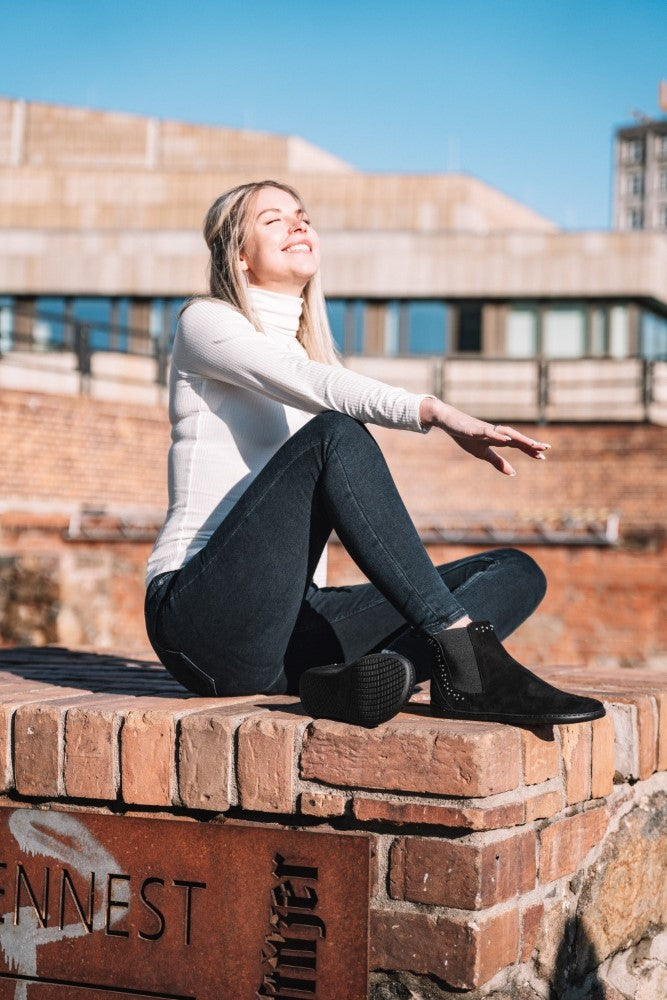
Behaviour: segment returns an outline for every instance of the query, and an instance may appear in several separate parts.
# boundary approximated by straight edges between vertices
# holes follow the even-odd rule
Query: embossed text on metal
[[[365,1000],[367,991],[369,868],[369,843],[366,837],[274,829],[250,825],[219,824],[25,808],[0,808],[0,998],[9,1000],[149,997],[155,1000],[259,1000],[267,997],[301,1000]]]

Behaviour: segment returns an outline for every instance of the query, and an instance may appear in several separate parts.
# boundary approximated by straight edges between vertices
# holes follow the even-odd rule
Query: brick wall
[[[664,428],[647,425],[555,426],[526,430],[553,443],[548,462],[535,463],[516,455],[517,477],[510,480],[465,455],[446,436],[432,431],[426,436],[375,429],[409,509],[422,529],[500,527],[504,530],[532,531],[536,523],[550,528],[565,521],[603,523],[609,512],[619,513],[622,545],[618,548],[523,545],[543,567],[549,581],[548,594],[538,614],[512,640],[513,651],[527,662],[615,663],[652,661],[667,654],[667,623],[660,611],[664,605],[667,553],[664,542],[667,483],[667,434]],[[38,641],[47,634],[71,645],[94,642],[103,646],[146,647],[141,606],[143,571],[150,544],[146,536],[136,542],[118,532],[115,541],[65,541],[70,515],[82,505],[105,506],[128,512],[130,525],[147,518],[149,528],[159,524],[166,499],[166,454],[170,435],[164,408],[75,397],[5,391],[0,429],[0,493],[6,510],[0,513],[0,556],[20,560],[29,555],[33,569],[5,564],[3,580],[19,581],[29,571],[41,576],[47,564],[57,579],[49,627],[31,613],[13,618],[9,632],[5,621],[3,641]],[[363,579],[339,545],[330,546],[330,583],[341,584]],[[435,561],[447,561],[476,550],[470,546],[430,544],[429,549]]]
[[[664,861],[667,839],[667,695],[664,676],[645,671],[551,669],[542,673],[566,689],[598,693],[607,706],[608,716],[589,724],[531,728],[431,718],[424,689],[398,717],[372,731],[307,717],[295,699],[286,696],[206,699],[187,695],[153,662],[57,650],[0,651],[0,806],[24,803],[79,809],[83,806],[125,814],[186,815],[197,821],[218,818],[304,829],[355,831],[369,836],[373,850],[371,895],[371,998],[385,1000],[424,996],[445,1000],[457,989],[474,990],[470,999],[551,996],[597,994],[595,983],[613,982],[620,962],[644,959],[643,997],[657,999],[664,965],[656,934],[667,925]],[[641,978],[637,963],[627,967],[626,984]],[[652,940],[662,961],[648,962]]]

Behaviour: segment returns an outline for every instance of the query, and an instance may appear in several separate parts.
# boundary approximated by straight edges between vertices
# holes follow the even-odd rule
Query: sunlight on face
[[[246,273],[250,286],[297,296],[319,268],[320,260],[319,238],[301,204],[289,193],[279,188],[265,187],[258,191],[250,207],[250,220],[240,257],[241,267]]]

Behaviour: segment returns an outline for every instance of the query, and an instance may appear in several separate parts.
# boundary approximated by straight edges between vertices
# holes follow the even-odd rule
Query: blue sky
[[[0,63],[0,95],[117,110],[197,122],[301,135],[365,170],[425,172],[460,170],[475,175],[568,228],[606,228],[610,217],[611,142],[614,126],[630,121],[633,108],[656,116],[658,80],[667,77],[667,4],[658,0],[425,0],[372,2],[279,0],[178,2],[174,0],[97,3],[93,0],[0,0],[4,41]]]

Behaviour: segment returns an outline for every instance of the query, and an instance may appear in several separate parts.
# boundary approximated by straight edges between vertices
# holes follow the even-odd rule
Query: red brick
[[[195,698],[187,700],[144,697],[136,699],[135,704],[125,714],[121,727],[121,793],[123,801],[130,804],[171,806],[177,802],[177,787],[175,754],[176,742],[176,727],[179,719],[188,711],[200,710],[207,700]]]
[[[608,817],[607,808],[598,807],[576,815],[557,820],[540,833],[540,843],[539,877],[541,882],[550,882],[572,873],[578,869],[591,849],[601,841],[605,833]]]
[[[67,689],[61,689],[62,697],[45,700],[43,695],[39,702],[18,706],[14,715],[13,738],[14,773],[16,791],[25,795],[54,797],[63,794],[64,734],[64,719],[67,709],[78,702],[84,702],[92,697],[80,691],[66,695]]]
[[[477,805],[468,802],[441,804],[434,804],[399,800],[390,798],[379,799],[354,795],[352,802],[352,808],[355,818],[361,821],[380,821],[398,824],[430,824],[446,827],[464,828],[474,830],[487,830],[509,827],[522,824],[525,819],[524,803],[515,792],[512,801],[492,805],[493,801]]]
[[[657,769],[662,771],[667,769],[667,691],[662,691],[656,697],[659,716],[658,735]]]
[[[77,798],[114,800],[118,793],[120,781],[120,767],[118,753],[118,736],[120,728],[120,710],[127,706],[128,698],[98,695],[98,705],[87,703],[69,708],[65,717],[64,791],[67,796]]]
[[[303,778],[324,781],[329,785],[473,797],[488,796],[517,787],[520,773],[520,749],[518,732],[511,727],[494,724],[415,718],[403,715],[371,731],[325,720],[312,724],[306,738],[301,758],[301,773]]]
[[[303,792],[300,797],[300,812],[307,815],[322,817],[335,816],[342,816],[345,812],[347,800],[343,794],[312,792]]]
[[[554,737],[553,727],[549,726],[521,729],[522,745],[523,775],[525,784],[529,785],[541,783],[559,775],[560,767],[560,749]]]
[[[428,839],[413,837],[400,839],[391,847],[390,886],[392,897],[422,903],[454,907],[460,909],[479,909],[491,906],[534,888],[536,877],[536,839],[533,830],[483,843]]]
[[[592,761],[591,794],[592,798],[601,798],[610,795],[613,789],[613,784],[615,769],[614,763],[615,749],[615,737],[613,720],[612,715],[608,714],[601,718],[592,722]]]
[[[295,761],[297,736],[307,723],[302,717],[276,711],[247,719],[240,727],[238,733],[238,762],[237,767],[240,803],[243,809],[270,812],[291,812],[295,807]]]
[[[561,751],[563,762],[566,802],[570,805],[587,800],[590,796],[591,788],[591,727],[589,723],[559,726],[561,743]]]
[[[0,787],[2,791],[8,790],[15,787],[14,768],[13,737],[12,733],[14,717],[17,710],[23,705],[41,703],[48,699],[52,689],[45,685],[40,686],[35,685],[36,690],[32,691],[27,690],[15,695],[4,694],[0,706]],[[17,747],[19,755],[23,752]]]
[[[241,723],[252,713],[252,709],[240,710],[238,706],[216,707],[202,712],[195,712],[181,718],[178,731],[178,796],[181,803],[190,808],[224,812],[238,802],[235,765],[235,735]]]
[[[526,823],[531,822],[536,820],[553,816],[560,812],[564,805],[564,794],[561,787],[542,791],[527,797],[525,801],[525,811]]]
[[[657,739],[654,701],[650,696],[639,693],[633,693],[626,696],[615,695],[613,700],[617,703],[634,705],[636,710],[636,721],[638,737],[638,775],[640,779],[647,779],[657,768]]]
[[[519,961],[523,963],[529,961],[536,946],[538,936],[544,912],[544,903],[538,903],[525,907],[521,912],[521,949]]]
[[[382,910],[371,910],[371,968],[380,969],[405,970],[436,976],[455,988],[468,990],[483,985],[499,971],[517,960],[519,944],[519,918],[517,908],[491,914],[477,914],[467,922],[425,912]]]

